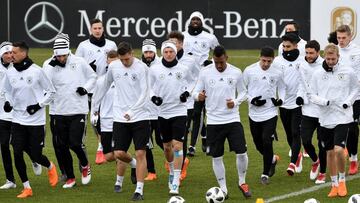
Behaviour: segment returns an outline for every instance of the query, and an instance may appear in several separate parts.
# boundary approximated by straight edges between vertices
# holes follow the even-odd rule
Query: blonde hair
[[[324,55],[331,54],[335,54],[339,56],[339,50],[338,46],[332,43],[328,44],[324,49]]]

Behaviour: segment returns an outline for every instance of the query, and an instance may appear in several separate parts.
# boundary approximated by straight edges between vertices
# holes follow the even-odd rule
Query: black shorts
[[[60,145],[64,145],[69,147],[76,146],[83,146],[85,140],[86,132],[86,125],[87,121],[86,119],[86,115],[82,114],[78,114],[78,115],[67,116],[59,115],[54,115],[54,121],[55,123],[54,128],[59,139],[59,143]]]
[[[0,144],[9,144],[10,142],[11,132],[11,128],[12,122],[10,121],[0,120]]]
[[[12,123],[11,130],[12,137],[11,138],[11,143],[13,146],[14,150],[19,151],[23,151],[24,149],[28,149],[31,151],[37,151],[41,150],[44,146],[45,132],[45,126],[42,125],[38,126],[27,126],[16,123]]]
[[[125,151],[127,152],[130,146],[132,140],[133,140],[135,148],[135,150],[145,150],[147,144],[149,140],[150,132],[150,122],[147,120],[143,120],[145,121],[140,121],[132,123],[128,123],[114,122],[113,125],[113,135],[114,147],[114,151],[120,150],[121,151]]]
[[[186,128],[187,116],[179,116],[167,119],[160,117],[158,119],[161,137],[162,137],[162,141],[163,143],[167,143],[173,140],[180,141],[178,142],[183,142],[186,130]]]
[[[101,132],[101,143],[103,147],[103,153],[106,154],[112,152],[113,152],[114,143],[112,137],[113,139],[113,133],[111,132]]]
[[[223,156],[224,152],[224,144],[227,137],[229,145],[229,149],[237,154],[245,153],[247,150],[243,127],[240,122],[233,122],[233,123],[214,125],[207,125],[207,151],[206,149],[207,154],[213,157],[218,157]]]
[[[341,125],[337,125],[335,128],[331,129],[325,128],[320,126],[319,130],[320,134],[320,138],[321,144],[324,148],[326,150],[330,150],[334,149],[334,145],[339,146],[343,148],[345,148],[347,137],[348,132],[349,124],[339,124]]]
[[[353,117],[355,122],[359,123],[360,121],[359,122],[360,112],[360,100],[356,100],[353,105]]]

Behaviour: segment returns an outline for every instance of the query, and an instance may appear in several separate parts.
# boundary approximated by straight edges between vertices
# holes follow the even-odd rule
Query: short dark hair
[[[337,35],[336,31],[332,31],[334,32],[330,32],[328,38],[327,39],[329,43],[335,43],[333,44],[338,45]]]
[[[296,31],[300,31],[300,25],[295,21],[291,21],[286,24],[287,25],[293,25]]]
[[[268,46],[263,46],[265,47],[262,47],[260,52],[260,56],[266,57],[270,57],[274,58],[275,54],[274,53],[274,49],[272,47]]]
[[[346,33],[349,35],[351,35],[351,30],[349,26],[347,25],[343,25],[339,26],[336,30],[336,32],[343,33],[345,32]]]
[[[120,55],[124,55],[128,53],[131,53],[132,51],[132,45],[130,43],[126,42],[120,42],[118,46],[117,54],[118,53]]]
[[[29,50],[29,46],[23,41],[18,41],[20,42],[15,42],[11,45],[14,47],[17,47],[21,50],[26,52],[27,54]]]
[[[319,45],[318,41],[314,40],[310,40],[310,42],[309,40],[305,46],[305,48],[314,48],[318,53],[320,50],[320,43]]]
[[[104,23],[100,20],[101,19],[95,18],[91,20],[90,23],[91,26],[96,23],[102,23],[100,24]]]
[[[169,39],[172,38],[176,38],[178,40],[182,42],[184,41],[184,36],[181,32],[177,31],[172,31],[168,34],[167,38]]]
[[[215,47],[213,52],[213,56],[218,57],[222,57],[220,56],[226,55],[226,51],[224,47],[221,45],[219,45]]]
[[[116,50],[110,50],[107,54],[107,58],[117,58],[118,56],[118,54]]]

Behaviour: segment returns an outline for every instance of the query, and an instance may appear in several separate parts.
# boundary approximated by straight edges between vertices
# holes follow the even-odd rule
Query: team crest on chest
[[[14,78],[13,77],[10,81],[11,84],[16,84],[17,80]]]
[[[327,74],[325,74],[322,76],[322,80],[328,80],[328,78],[329,78]]]
[[[201,48],[205,49],[206,47],[207,49],[207,44],[204,42],[201,43]]]
[[[69,65],[72,70],[74,70],[76,68],[76,64],[74,63],[73,63]]]
[[[114,78],[116,79],[114,80],[118,80],[122,77],[121,76],[120,74],[116,74]]]
[[[227,81],[228,85],[233,86],[234,84],[234,79],[232,78],[227,78]]]
[[[274,84],[276,80],[275,79],[274,77],[270,77],[269,79],[269,83],[272,84]]]
[[[137,73],[136,75],[135,73],[131,75],[131,79],[132,81],[136,81],[137,79]]]
[[[214,79],[210,79],[208,83],[209,83],[209,87],[210,85],[211,87],[215,85],[215,83],[216,83]]]
[[[165,75],[164,74],[160,74],[159,77],[160,80],[164,80],[165,79]]]
[[[181,77],[183,77],[181,72],[177,72],[175,73],[176,79],[178,79],[179,80],[183,78]]]
[[[26,79],[27,84],[32,84],[33,79],[32,78],[31,76],[28,76]]]
[[[344,73],[340,73],[337,75],[339,80],[341,81],[345,79],[345,77]]]
[[[88,56],[92,56],[93,55],[93,51],[89,50],[91,51],[88,51]]]

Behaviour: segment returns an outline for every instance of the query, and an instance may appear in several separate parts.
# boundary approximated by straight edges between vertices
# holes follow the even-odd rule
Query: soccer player
[[[111,50],[117,50],[117,46],[116,46],[115,42],[105,38],[103,22],[99,19],[92,19],[90,22],[90,30],[91,34],[88,39],[80,43],[77,48],[75,54],[77,56],[83,57],[86,61],[93,69],[97,73],[98,77],[106,73],[107,61],[106,54]],[[101,164],[105,162],[105,158],[103,152],[101,144],[101,139],[95,127],[93,129],[98,139],[98,146],[95,163],[97,164]],[[91,101],[92,90],[88,90],[89,94],[89,101]]]
[[[54,120],[54,130],[56,135],[59,139],[59,143],[65,171],[67,178],[66,182],[63,186],[63,188],[70,188],[74,187],[76,183],[73,168],[73,163],[70,149],[77,155],[82,169],[82,175],[81,180],[84,185],[88,184],[91,179],[91,174],[90,165],[83,147],[85,144],[83,143],[86,127],[86,118],[88,111],[87,94],[87,90],[91,89],[95,86],[96,78],[96,74],[83,58],[73,55],[70,50],[68,38],[57,38],[54,43],[53,49],[54,49],[53,57],[45,63],[44,69],[46,73],[56,90],[54,101],[50,106],[52,109]]]
[[[272,143],[276,137],[277,111],[277,106],[281,105],[284,100],[285,94],[285,86],[283,80],[281,71],[272,66],[271,65],[274,59],[274,50],[269,47],[263,47],[260,52],[260,58],[259,62],[252,64],[246,68],[243,75],[245,84],[247,87],[247,95],[249,103],[249,115],[250,129],[256,149],[263,155],[263,172],[260,179],[262,184],[269,184],[269,177],[273,176],[275,172],[275,167],[279,158],[278,156],[274,154]],[[279,95],[279,99],[277,99],[277,94]]]
[[[155,136],[155,140],[158,146],[162,149],[163,149],[163,147],[159,129],[158,124],[158,112],[159,110],[157,106],[151,102],[148,103],[149,107],[149,108],[150,117],[149,115],[151,131],[150,129],[150,138],[146,148],[146,157],[148,174],[146,178],[144,179],[150,181],[158,179],[156,173],[154,159],[152,151],[154,144],[152,136],[152,135],[154,131]],[[151,39],[145,39],[142,43],[142,61],[149,67],[153,66],[154,64],[159,63],[159,57],[157,56],[156,43]]]
[[[344,150],[346,142],[349,125],[353,120],[353,114],[352,105],[359,93],[358,80],[352,68],[347,65],[342,65],[339,59],[339,48],[333,44],[328,44],[324,50],[324,61],[322,65],[322,68],[314,72],[310,82],[310,86],[313,92],[309,100],[321,106],[319,115],[320,129],[320,139],[327,153],[327,162],[331,179],[331,190],[327,197],[347,196],[347,190],[345,180],[345,161]]]
[[[50,185],[55,187],[58,181],[58,177],[55,166],[46,156],[41,153],[44,145],[46,116],[44,106],[49,104],[53,98],[55,91],[53,86],[41,68],[33,63],[33,62],[28,56],[29,48],[25,42],[15,42],[12,50],[13,66],[6,71],[2,84],[1,95],[5,95],[6,101],[4,104],[4,111],[8,112],[12,111],[13,116],[11,130],[11,144],[13,145],[14,153],[15,166],[21,179],[24,188],[17,198],[26,198],[33,195],[26,171],[26,165],[24,160],[23,153],[26,149],[29,149],[32,160],[47,168],[49,181]]]
[[[246,100],[246,88],[243,81],[243,76],[240,69],[226,62],[228,57],[223,46],[218,46],[214,48],[213,59],[214,63],[200,71],[199,79],[192,94],[195,100],[206,102],[207,130],[207,154],[212,156],[212,164],[214,173],[220,187],[228,199],[228,190],[226,184],[225,169],[223,161],[224,149],[224,144],[226,139],[228,140],[230,151],[234,151],[236,155],[236,166],[239,178],[238,187],[246,198],[252,197],[248,185],[245,180],[248,163],[248,158],[246,144],[243,127],[241,123],[238,108],[242,101]]]
[[[312,168],[310,171],[310,180],[315,180],[316,179],[315,183],[320,184],[325,183],[326,175],[326,152],[321,144],[320,140],[319,123],[318,119],[319,117],[319,107],[315,104],[309,101],[308,96],[310,90],[309,83],[314,72],[322,68],[323,59],[320,55],[320,44],[315,40],[310,40],[305,46],[305,53],[306,51],[305,60],[301,64],[299,68],[300,75],[301,79],[300,86],[297,93],[296,104],[302,107],[302,113],[300,133],[301,138],[304,148],[313,162],[312,164]],[[317,130],[317,135],[319,154],[317,155],[314,147],[312,143],[312,138],[315,130]]]
[[[204,24],[205,24],[203,15],[198,11],[194,11],[190,16],[190,23],[187,31],[183,32],[184,38],[183,45],[184,53],[193,55],[198,65],[204,67],[211,63],[211,60],[208,60],[209,56],[209,51],[215,48],[219,43],[216,36],[204,30]],[[201,119],[204,108],[204,102],[195,101],[194,106],[193,123],[193,127],[191,135],[191,142],[189,148],[189,156],[194,156],[196,151],[195,145],[200,131],[202,138],[202,149],[205,153],[206,147],[206,135],[205,118]]]
[[[134,57],[132,48],[130,44],[126,42],[121,42],[118,46],[118,50],[117,50],[120,60],[116,60],[111,63],[106,74],[104,87],[98,88],[94,98],[95,106],[99,106],[99,103],[114,81],[115,88],[113,110],[113,129],[114,153],[116,158],[122,161],[130,164],[132,168],[136,167],[136,179],[137,177],[136,189],[131,200],[136,201],[143,200],[143,193],[144,179],[146,171],[146,145],[149,140],[150,129],[149,122],[149,113],[147,107],[146,109],[149,96],[148,79],[147,80],[148,67],[138,59]],[[135,148],[136,160],[131,157],[127,152],[130,146],[132,140]]]
[[[187,88],[188,68],[179,62],[176,57],[177,49],[175,44],[171,41],[168,40],[162,43],[161,50],[162,56],[161,63],[156,64],[150,68],[149,76],[151,92],[151,101],[159,107],[159,116],[158,120],[163,143],[165,157],[169,165],[170,170],[169,173],[169,192],[171,195],[175,195],[179,194],[179,189],[181,170],[183,159],[183,145],[186,129],[187,110],[186,105],[187,99],[190,95]]]
[[[360,47],[352,41],[351,42],[352,36],[350,27],[346,25],[342,25],[336,29],[336,34],[338,42],[339,51],[341,63],[344,65],[352,67],[357,77],[360,82]],[[359,166],[357,157],[359,136],[359,125],[358,127],[360,112],[360,95],[357,95],[356,99],[353,105],[353,115],[354,121],[350,123],[349,128],[348,136],[347,140],[346,145],[348,151],[350,164],[348,172],[349,175],[355,175],[358,171],[358,166]]]
[[[297,22],[293,21],[291,21],[287,23],[285,27],[285,34],[289,33],[293,33],[297,35],[299,37],[300,41],[297,43],[299,51],[301,56],[305,56],[305,46],[307,42],[301,38],[299,34],[300,30],[300,26]],[[283,52],[283,47],[282,43],[281,43],[278,48],[278,56],[281,56]]]
[[[283,73],[283,80],[285,84],[286,90],[285,99],[283,103],[280,107],[280,117],[287,137],[287,141],[292,151],[290,163],[287,169],[287,173],[291,176],[293,176],[295,172],[300,173],[302,169],[302,154],[300,153],[301,143],[300,133],[301,113],[301,108],[296,103],[296,97],[298,89],[300,77],[299,73],[298,68],[302,60],[298,47],[297,43],[301,40],[296,34],[292,33],[288,33],[282,36],[282,41],[283,51],[282,55],[275,58],[274,63]]]

